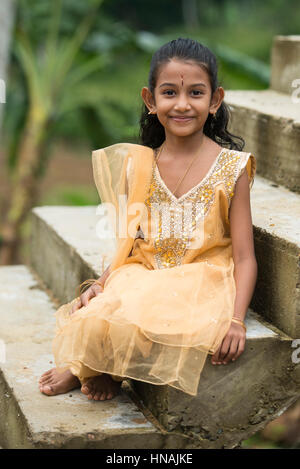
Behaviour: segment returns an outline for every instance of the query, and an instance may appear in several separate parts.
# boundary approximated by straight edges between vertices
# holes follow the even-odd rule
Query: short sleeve
[[[236,182],[244,171],[246,169],[248,176],[249,185],[249,189],[251,189],[253,185],[254,179],[254,177],[256,173],[256,158],[250,153],[242,152],[242,155],[239,161],[239,164],[237,170]]]

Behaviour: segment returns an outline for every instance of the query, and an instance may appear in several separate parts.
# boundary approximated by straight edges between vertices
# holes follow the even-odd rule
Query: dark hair
[[[187,38],[178,38],[167,43],[162,46],[153,54],[150,66],[148,81],[148,87],[154,98],[154,91],[156,84],[159,68],[164,64],[174,58],[185,61],[190,60],[197,62],[208,74],[210,80],[212,95],[219,85],[217,75],[218,66],[216,58],[209,48],[194,40]],[[227,129],[230,116],[229,108],[223,101],[216,114],[215,119],[210,112],[204,125],[203,132],[207,136],[219,144],[230,149],[242,150],[245,144],[243,138],[231,134]],[[158,119],[156,114],[148,114],[148,109],[143,102],[140,123],[139,143],[154,148],[159,147],[165,139],[165,133],[164,128]]]

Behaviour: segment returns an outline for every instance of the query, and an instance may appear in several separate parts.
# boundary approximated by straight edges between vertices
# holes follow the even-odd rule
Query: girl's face
[[[165,129],[166,134],[170,133],[177,136],[187,136],[195,133],[202,129],[210,112],[215,113],[221,104],[224,96],[224,92],[223,88],[219,87],[211,98],[211,88],[208,74],[196,63],[192,61],[186,62],[173,59],[166,64],[162,65],[158,73],[156,86],[154,92],[154,99],[149,89],[144,87],[142,91],[142,96],[148,109],[157,114],[158,119]]]

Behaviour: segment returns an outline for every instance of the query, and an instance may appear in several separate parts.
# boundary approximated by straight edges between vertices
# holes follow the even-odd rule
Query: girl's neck
[[[197,152],[201,151],[200,148],[206,145],[208,138],[202,133],[198,133],[184,137],[177,136],[173,134],[166,133],[166,138],[163,145],[164,147],[164,153],[170,155],[174,158],[187,156],[188,157]]]

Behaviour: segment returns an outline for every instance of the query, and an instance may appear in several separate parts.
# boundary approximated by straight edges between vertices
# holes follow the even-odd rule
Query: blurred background
[[[140,94],[142,87],[147,85],[149,67],[152,54],[161,45],[177,37],[190,37],[208,46],[216,54],[219,65],[219,83],[225,89],[265,89],[269,87],[271,46],[274,35],[291,35],[300,33],[300,5],[299,0],[151,0],[40,0],[0,0],[0,79],[5,81],[5,102],[0,103],[0,265],[27,263],[30,228],[28,213],[33,206],[52,205],[97,205],[99,200],[92,174],[91,151],[120,141],[137,142],[142,101]],[[246,448],[300,448],[300,407],[299,402],[256,435],[242,444]]]

